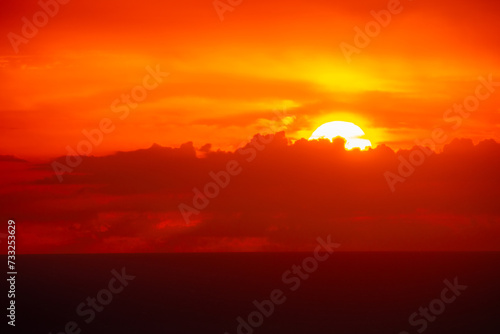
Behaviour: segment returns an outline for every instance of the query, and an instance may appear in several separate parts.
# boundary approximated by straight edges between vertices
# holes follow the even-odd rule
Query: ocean
[[[312,253],[213,253],[157,254],[67,255],[18,255],[15,285],[15,327],[6,324],[9,318],[3,316],[6,333],[73,333],[78,334],[121,333],[229,334],[242,333],[304,334],[329,333],[335,334],[406,333],[500,334],[500,253],[355,253],[335,252],[322,261],[313,260]],[[3,311],[7,314],[8,301],[4,301]],[[6,297],[9,285],[2,292]]]

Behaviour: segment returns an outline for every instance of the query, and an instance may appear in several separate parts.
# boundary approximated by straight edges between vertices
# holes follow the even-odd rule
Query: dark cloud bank
[[[235,152],[209,151],[209,145],[198,151],[189,142],[176,149],[155,145],[147,149],[101,157],[88,157],[71,173],[65,174],[62,184],[52,172],[51,164],[34,166],[31,170],[46,171],[45,176],[5,186],[1,194],[3,216],[16,218],[24,228],[19,232],[20,248],[28,252],[124,252],[205,251],[276,251],[309,250],[318,236],[332,235],[333,240],[342,244],[342,250],[370,251],[500,250],[500,144],[488,139],[475,145],[469,139],[457,139],[445,146],[442,153],[419,154],[418,166],[412,166],[416,156],[411,150],[395,152],[383,145],[368,151],[344,151],[342,138],[333,142],[300,140],[291,144],[282,132],[272,136],[257,136],[248,144]],[[399,177],[392,190],[387,174]],[[424,148],[414,148],[421,152],[430,153]],[[0,162],[12,161],[13,156]]]

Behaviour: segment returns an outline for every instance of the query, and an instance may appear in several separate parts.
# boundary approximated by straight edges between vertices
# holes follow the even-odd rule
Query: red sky
[[[495,180],[478,178],[471,170],[482,173],[498,163],[497,148],[487,139],[500,140],[500,87],[498,3],[490,1],[401,1],[401,11],[348,62],[339,46],[343,43],[355,44],[355,26],[363,29],[373,18],[370,13],[388,9],[388,1],[334,2],[325,0],[305,1],[244,1],[220,19],[211,1],[69,1],[32,37],[13,47],[11,33],[23,36],[23,16],[31,22],[41,8],[37,1],[5,0],[0,18],[0,128],[0,166],[2,170],[2,217],[22,219],[26,225],[25,252],[172,251],[215,250],[276,250],[303,249],[322,232],[327,232],[334,215],[329,215],[327,200],[312,201],[307,195],[327,196],[342,193],[330,177],[329,167],[339,162],[315,155],[330,154],[301,143],[321,124],[331,121],[351,121],[362,128],[374,146],[387,145],[391,152],[413,147],[416,140],[428,140],[436,128],[447,137],[434,148],[438,153],[455,138],[469,138],[457,146],[480,145],[477,153],[463,153],[458,159],[462,176],[475,182],[446,176],[451,166],[445,155],[426,163],[392,193],[384,177],[385,170],[397,171],[396,156],[377,157],[374,163],[365,151],[359,167],[349,157],[347,165],[368,178],[349,179],[348,192],[364,209],[348,211],[335,222],[351,226],[343,237],[354,240],[350,249],[464,249],[483,250],[498,247],[498,213],[488,200],[499,186]],[[310,156],[301,151],[287,158],[311,160],[320,165],[308,184],[301,165],[280,165],[273,157],[259,156],[264,169],[241,174],[239,183],[201,216],[199,224],[187,226],[179,221],[178,204],[189,197],[193,187],[206,184],[212,161],[203,146],[211,143],[211,155],[220,149],[226,152],[212,159],[229,158],[238,147],[254,135],[272,129],[283,131],[287,143],[277,155],[296,147],[312,149]],[[85,137],[81,131],[97,129],[104,118],[113,126],[89,152],[98,160],[86,159],[59,183],[50,166],[54,158],[66,156],[68,146],[75,150]],[[111,106],[125,106],[119,99],[145,80],[149,68],[168,73],[126,117]],[[187,142],[185,156],[148,156],[143,165],[134,165],[133,152],[157,145],[177,149]],[[480,77],[493,80],[493,85],[479,87],[479,93],[487,95],[466,118],[453,111],[454,106],[477,94]],[[149,160],[164,159],[185,169],[164,165],[163,173],[186,173],[176,187],[170,185],[176,179],[162,174]],[[266,207],[273,198],[289,199],[288,205],[274,211]],[[463,193],[459,208],[437,196]],[[296,204],[284,182],[295,183],[303,205]],[[387,243],[368,242],[367,235],[392,236]],[[428,243],[410,242],[413,228],[416,236],[435,238]],[[225,221],[242,224],[238,233],[224,226]],[[287,170],[272,179],[266,172],[279,167]],[[122,152],[126,166],[113,162],[117,150]],[[247,206],[240,207],[229,194],[245,198]],[[314,227],[304,232],[298,226],[298,219]],[[481,158],[479,166],[473,165],[469,154]],[[155,178],[145,180],[138,176],[150,171]],[[439,190],[428,199],[422,200],[435,186]],[[29,162],[11,161],[11,155]],[[276,111],[287,113],[284,117],[276,116]],[[375,231],[370,224],[384,226]],[[424,172],[429,165],[437,171]],[[259,198],[259,188],[267,195]],[[273,216],[277,224],[267,224]]]
[[[451,124],[443,122],[443,112],[474,92],[478,77],[491,74],[500,81],[500,73],[497,58],[499,41],[497,17],[498,5],[491,1],[439,2],[421,0],[401,2],[402,12],[393,16],[391,22],[348,64],[339,46],[342,42],[353,44],[355,26],[363,27],[373,19],[369,12],[387,9],[387,1],[364,1],[350,2],[312,1],[291,2],[246,1],[219,20],[211,1],[166,2],[162,1],[70,1],[26,44],[21,44],[17,55],[7,37],[8,32],[21,33],[23,16],[31,19],[40,8],[36,1],[20,1],[7,0],[1,15],[0,34],[5,37],[0,45],[1,63],[1,100],[2,152],[26,158],[54,157],[66,153],[65,146],[78,144],[83,129],[92,129],[105,117],[115,120],[118,128],[93,150],[96,155],[148,147],[153,143],[174,147],[191,140],[197,147],[209,142],[217,147],[230,148],[260,131],[263,121],[272,117],[272,110],[285,108],[297,118],[287,129],[287,136],[294,138],[308,137],[317,126],[329,120],[353,121],[362,127],[374,144],[389,143],[395,148],[412,146],[415,138],[426,138],[433,127]],[[157,66],[171,75],[156,89],[122,122],[110,108],[112,102],[142,82],[147,66]],[[498,138],[500,95],[494,94],[452,135],[460,137],[470,137],[477,141],[484,138]]]

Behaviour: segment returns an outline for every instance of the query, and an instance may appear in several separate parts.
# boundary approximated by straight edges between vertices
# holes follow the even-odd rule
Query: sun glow
[[[370,140],[362,138],[359,138],[365,135],[364,131],[358,126],[350,122],[336,121],[332,121],[334,122],[329,122],[322,125],[315,130],[310,137],[309,140],[314,140],[322,138],[328,139],[331,141],[336,137],[340,136],[346,140],[345,148],[349,150],[357,148],[364,150],[371,146]]]

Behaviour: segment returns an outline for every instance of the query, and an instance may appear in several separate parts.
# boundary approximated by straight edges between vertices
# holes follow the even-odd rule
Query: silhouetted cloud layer
[[[120,152],[109,156],[84,158],[83,163],[59,183],[48,164],[20,168],[17,173],[33,177],[11,183],[1,191],[2,215],[16,220],[21,228],[18,232],[19,248],[22,252],[137,252],[190,251],[272,251],[309,250],[318,236],[331,234],[344,250],[500,250],[500,173],[500,144],[492,140],[483,141],[474,146],[470,139],[457,139],[445,146],[443,152],[426,155],[425,161],[391,191],[385,176],[387,171],[397,174],[402,160],[410,159],[411,150],[395,152],[383,145],[368,151],[344,151],[343,140],[297,141],[292,144],[283,133],[257,137],[236,152],[211,151],[208,144],[199,151],[189,142],[176,149],[154,145],[150,148],[131,152]],[[0,159],[0,165],[13,164],[10,159]],[[10,174],[15,175],[14,167],[9,167]]]

